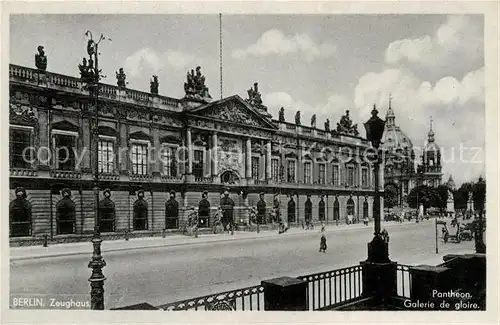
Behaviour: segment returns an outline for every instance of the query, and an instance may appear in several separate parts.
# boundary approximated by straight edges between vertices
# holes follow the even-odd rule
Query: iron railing
[[[250,287],[214,294],[204,296],[175,302],[157,306],[158,309],[168,311],[191,311],[206,310],[204,311],[217,310],[244,311],[257,311],[264,310],[264,288],[259,285]]]
[[[319,273],[303,276],[299,276],[298,279],[308,282],[307,299],[307,307],[312,311],[316,310],[329,309],[333,307],[353,301],[360,298],[362,294],[362,265],[360,265]]]
[[[397,295],[400,297],[411,298],[411,281],[410,266],[408,265],[399,264],[398,263],[396,272],[397,274]]]

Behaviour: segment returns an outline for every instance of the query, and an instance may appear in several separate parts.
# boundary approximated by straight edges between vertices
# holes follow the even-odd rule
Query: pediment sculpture
[[[205,84],[205,77],[201,73],[201,66],[196,67],[196,72],[192,69],[187,74],[187,81],[184,83],[185,97],[191,99],[195,99],[204,101],[209,102],[212,98],[209,93],[208,87]]]
[[[349,115],[349,110],[346,110],[346,114],[342,116],[340,121],[337,125],[336,133],[347,135],[359,136],[359,133],[357,129],[357,124],[353,125]]]
[[[241,107],[244,105],[238,105],[233,102],[231,102],[224,105],[219,105],[212,108],[207,109],[203,114],[203,116],[229,121],[235,123],[243,124],[251,126],[255,126],[259,127],[263,126],[261,122],[246,107]]]

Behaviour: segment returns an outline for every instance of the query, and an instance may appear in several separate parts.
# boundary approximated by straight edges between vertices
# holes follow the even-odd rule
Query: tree
[[[384,189],[384,206],[387,208],[392,208],[398,205],[398,189],[396,185],[394,184],[390,183],[386,185]]]
[[[429,208],[432,202],[436,201],[436,191],[432,188],[425,185],[421,185],[412,189],[410,193],[407,198],[407,202],[410,208],[416,209],[422,203],[425,209]]]
[[[447,206],[448,195],[449,189],[446,185],[439,185],[438,187],[434,189],[433,198],[431,205],[434,207],[439,208],[441,215]]]
[[[474,183],[470,182],[466,182],[468,183],[463,183],[460,188],[456,191],[455,190],[454,197],[455,209],[465,209],[467,208],[467,204],[469,192],[474,192]]]

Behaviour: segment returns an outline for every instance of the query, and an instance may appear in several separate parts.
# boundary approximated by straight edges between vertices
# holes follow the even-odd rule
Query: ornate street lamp
[[[388,255],[388,246],[380,235],[381,221],[380,201],[379,182],[379,173],[381,157],[379,149],[385,125],[385,121],[379,118],[375,105],[371,113],[372,117],[364,124],[366,131],[366,136],[376,150],[374,167],[375,177],[375,193],[373,209],[374,223],[374,238],[368,245],[368,257],[367,262],[378,263],[383,263],[390,262]]]
[[[82,81],[85,83],[89,93],[89,108],[91,108],[89,113],[91,141],[93,157],[92,164],[93,175],[94,205],[95,209],[94,224],[94,232],[92,240],[93,246],[93,255],[88,265],[92,270],[92,274],[89,279],[91,286],[91,309],[96,310],[104,310],[104,281],[106,280],[101,269],[107,265],[101,254],[101,246],[102,240],[100,235],[99,204],[99,179],[98,156],[98,143],[99,139],[98,124],[98,111],[99,83],[101,76],[101,71],[98,67],[98,59],[99,55],[98,48],[99,43],[106,38],[101,34],[97,43],[93,40],[91,31],[88,31],[84,34],[89,38],[87,42],[87,53],[89,57],[88,62],[84,57],[83,62],[79,67]]]

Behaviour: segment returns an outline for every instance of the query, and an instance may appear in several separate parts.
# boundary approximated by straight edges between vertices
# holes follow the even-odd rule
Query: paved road
[[[262,280],[284,275],[295,276],[330,270],[347,266],[356,265],[367,257],[367,244],[373,236],[373,227],[357,229],[348,229],[340,232],[329,229],[327,234],[328,250],[326,254],[319,253],[319,230],[290,235],[267,238],[205,244],[201,243],[186,246],[153,248],[128,251],[108,252],[105,257],[107,265],[103,271],[106,277],[105,294],[106,308],[118,307],[146,301],[156,305],[241,287],[257,285]],[[89,297],[89,284],[87,280],[91,272],[87,267],[89,256],[72,256],[45,258],[10,262],[10,282],[11,294],[71,294]],[[402,264],[420,264],[428,262],[436,262],[442,254],[473,250],[473,242],[452,243],[444,244],[439,240],[440,252],[439,257],[435,253],[434,224],[432,220],[417,224],[405,222],[399,226],[388,228],[390,233],[390,249],[391,259]]]

